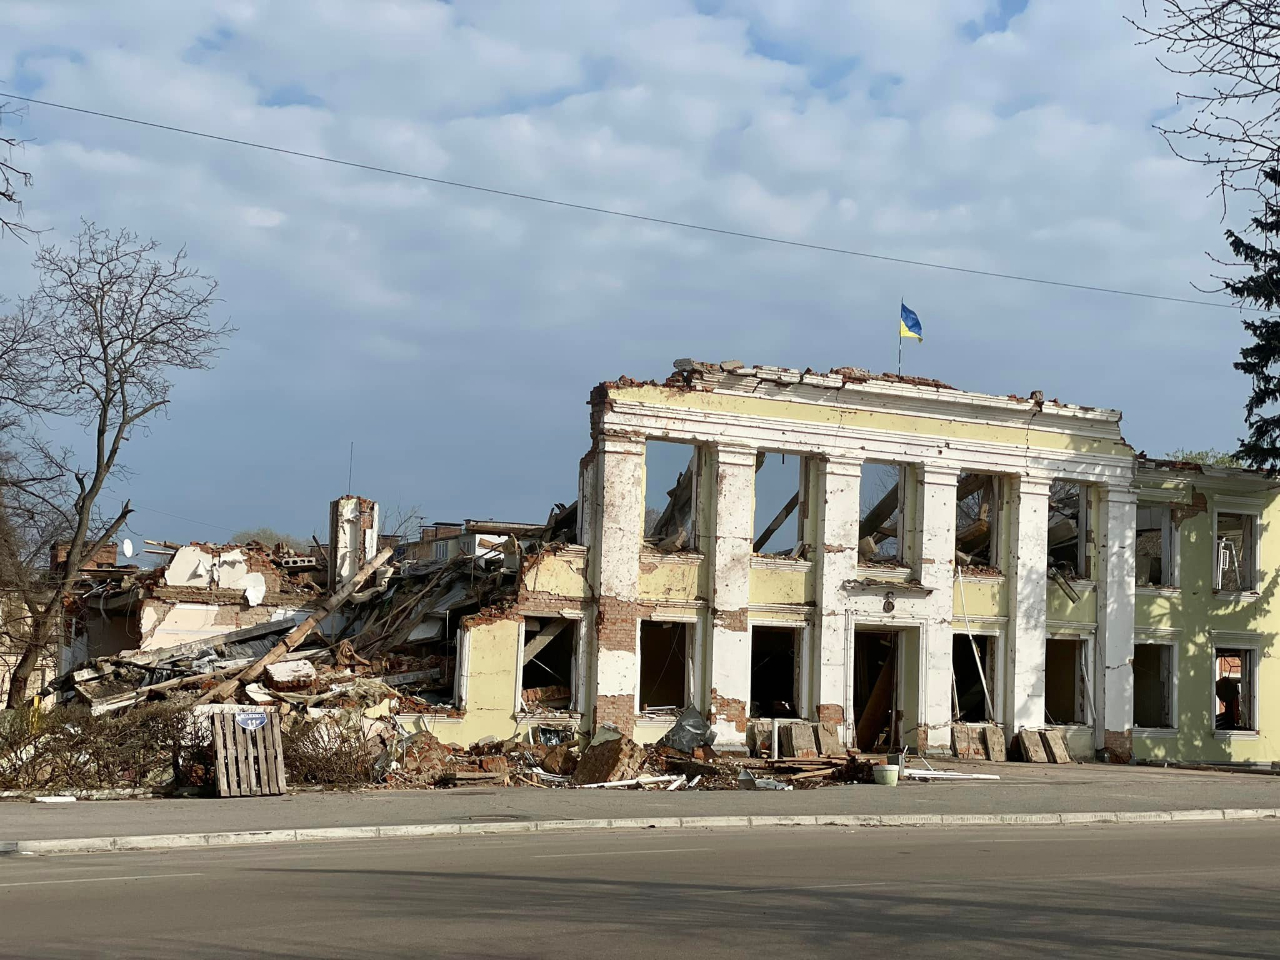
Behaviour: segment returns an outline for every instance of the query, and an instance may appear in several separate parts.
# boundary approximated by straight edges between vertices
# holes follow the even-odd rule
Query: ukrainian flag
[[[922,341],[923,337],[922,326],[916,313],[902,302],[900,308],[900,339],[908,337],[915,338]]]

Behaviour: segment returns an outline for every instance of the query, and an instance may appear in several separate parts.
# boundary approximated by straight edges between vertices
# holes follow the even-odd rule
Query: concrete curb
[[[1250,809],[1200,809],[1196,810],[1019,814],[863,815],[781,815],[557,820],[451,824],[447,823],[298,829],[135,836],[0,841],[0,855],[23,855],[150,851],[196,847],[470,835],[492,835],[539,832],[657,829],[763,828],[787,826],[820,827],[920,827],[1024,826],[1260,820],[1280,818],[1280,809],[1258,808]]]

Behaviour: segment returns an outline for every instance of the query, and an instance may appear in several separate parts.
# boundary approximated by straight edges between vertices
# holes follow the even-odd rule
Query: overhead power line
[[[862,251],[645,215],[413,173],[396,169],[337,158],[165,124],[29,97],[6,93],[2,97],[76,113],[294,157],[492,195],[653,224],[877,261],[998,279],[1051,286],[1097,293],[1215,308],[1240,310],[1235,304],[1166,295],[973,268]]]
[[[221,525],[191,518],[184,517],[151,507],[142,505],[138,505],[133,509],[142,510],[158,514],[174,519],[223,530],[230,532],[234,532],[231,528]]]

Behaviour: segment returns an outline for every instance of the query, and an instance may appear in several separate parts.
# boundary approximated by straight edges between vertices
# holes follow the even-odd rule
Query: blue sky
[[[573,499],[577,464],[588,443],[586,397],[594,383],[622,375],[662,379],[677,356],[808,367],[894,367],[899,297],[920,313],[927,340],[906,345],[906,370],[996,394],[1031,392],[1125,410],[1125,436],[1141,450],[1234,445],[1247,384],[1230,367],[1244,338],[1235,313],[971,277],[649,226],[214,144],[33,106],[22,120],[23,162],[35,175],[25,214],[55,244],[71,239],[82,216],[181,246],[222,284],[218,315],[240,327],[214,371],[180,378],[169,414],[129,444],[130,475],[110,492],[141,507],[130,527],[146,538],[217,539],[239,528],[268,525],[296,534],[324,533],[327,501],[346,489],[349,444],[355,441],[354,487],[396,515],[544,519],[552,502]],[[918,3],[777,2],[432,2],[428,0],[142,0],[109,8],[86,1],[9,0],[0,45],[0,78],[12,92],[436,176],[754,233],[992,270],[1185,296],[1213,281],[1206,251],[1224,252],[1208,174],[1173,158],[1150,122],[1174,110],[1174,84],[1121,17],[1139,4],[924,0]],[[13,298],[32,288],[31,250],[7,239],[0,246],[0,291]]]

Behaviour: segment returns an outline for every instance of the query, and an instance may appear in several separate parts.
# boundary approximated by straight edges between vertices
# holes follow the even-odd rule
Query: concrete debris
[[[618,736],[589,746],[584,752],[571,779],[572,784],[576,786],[604,783],[635,778],[642,768],[646,756],[644,750],[628,737]]]

